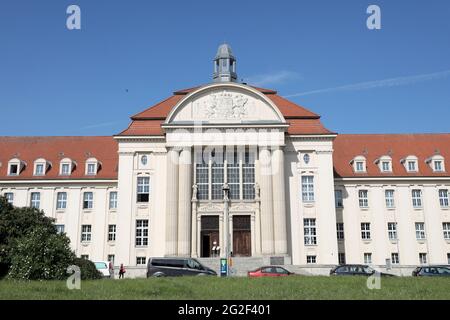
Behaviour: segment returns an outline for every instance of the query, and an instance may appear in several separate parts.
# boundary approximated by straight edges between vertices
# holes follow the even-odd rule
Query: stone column
[[[273,254],[274,252],[273,207],[273,192],[272,181],[271,158],[271,151],[266,147],[260,147],[259,154],[259,169],[261,201],[261,236],[262,254],[264,255]]]
[[[167,181],[166,204],[166,256],[172,256],[177,255],[178,227],[178,188],[179,174],[178,170],[179,162],[179,152],[172,148],[167,152]]]
[[[274,228],[274,238],[275,254],[287,254],[287,232],[286,221],[285,188],[284,158],[283,149],[279,148],[273,151],[272,161],[273,185],[273,196],[274,218],[273,222]]]
[[[190,246],[191,238],[190,234],[191,230],[191,207],[192,171],[191,148],[183,148],[180,154],[179,163],[179,190],[178,197],[179,195],[178,210],[178,256],[190,256]]]
[[[194,258],[198,257],[197,244],[197,233],[199,233],[198,225],[197,220],[197,201],[196,199],[192,199],[192,208],[191,229],[191,257],[195,257]]]

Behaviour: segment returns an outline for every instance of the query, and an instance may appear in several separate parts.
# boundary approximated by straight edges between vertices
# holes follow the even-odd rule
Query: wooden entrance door
[[[213,256],[212,250],[214,246],[214,242],[217,242],[216,246],[218,246],[220,242],[219,235],[219,216],[203,216],[201,219],[201,229],[200,233],[201,243],[201,248],[200,252],[202,257],[209,257]]]
[[[233,256],[247,257],[251,256],[251,229],[250,216],[233,216]]]

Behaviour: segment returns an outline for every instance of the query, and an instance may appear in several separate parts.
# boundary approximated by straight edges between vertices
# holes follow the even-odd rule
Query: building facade
[[[221,45],[214,60],[213,83],[178,91],[168,98],[132,117],[128,128],[113,137],[0,137],[0,193],[16,206],[35,206],[55,219],[59,230],[66,232],[77,255],[94,260],[113,260],[131,267],[145,265],[148,258],[154,256],[179,256],[207,258],[229,254],[238,259],[260,258],[262,262],[295,266],[321,273],[339,263],[365,263],[381,268],[406,270],[420,264],[450,264],[450,210],[449,203],[450,175],[450,134],[386,135],[339,135],[325,128],[318,115],[278,95],[275,91],[236,82],[236,60],[228,45]]]

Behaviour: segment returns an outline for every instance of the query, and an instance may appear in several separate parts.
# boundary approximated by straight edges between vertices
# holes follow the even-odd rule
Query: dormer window
[[[438,172],[442,172],[443,170],[442,161],[438,160],[434,161],[434,171]]]
[[[44,175],[44,164],[36,164],[35,175]]]
[[[413,156],[409,156],[404,159],[401,160],[404,166],[406,171],[412,173],[418,172],[418,161],[417,157]]]
[[[34,162],[34,175],[37,176],[44,176],[49,168],[51,164],[44,159],[39,159]]]
[[[408,163],[408,171],[413,172],[417,171],[416,166],[416,162],[414,161],[410,161],[406,162]]]
[[[383,161],[382,164],[382,170],[383,172],[387,172],[391,171],[390,168],[390,163],[387,161]]]
[[[91,158],[86,161],[86,170],[85,174],[88,175],[96,175],[98,171],[98,167],[99,167],[97,159],[93,158]]]
[[[437,154],[432,157],[427,159],[426,162],[431,168],[433,171],[434,172],[445,172],[444,157],[438,154]]]
[[[66,159],[61,160],[60,165],[60,175],[65,176],[70,176],[75,166],[75,162],[68,158],[64,158]]]
[[[364,170],[364,162],[361,161],[357,161],[356,164],[356,171],[359,172],[363,172]]]
[[[18,159],[13,159],[9,161],[8,168],[8,175],[13,176],[18,176],[25,166],[25,163],[22,161]]]
[[[70,175],[70,164],[68,163],[63,163],[61,169],[61,174],[64,175]]]
[[[19,173],[19,165],[17,164],[10,164],[9,169],[9,175],[18,175]]]
[[[358,156],[354,158],[351,163],[353,164],[353,168],[356,173],[365,173],[366,171],[366,160],[364,156]]]
[[[382,173],[388,173],[392,172],[392,161],[391,157],[386,155],[381,157],[375,161],[375,164],[377,164],[379,168]]]

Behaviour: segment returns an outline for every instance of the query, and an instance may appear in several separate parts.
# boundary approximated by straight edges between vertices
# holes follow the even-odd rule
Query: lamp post
[[[230,272],[230,244],[229,223],[229,190],[230,190],[229,186],[226,182],[223,186],[224,198],[224,224],[225,244],[224,242],[225,249],[224,247],[225,256],[227,263],[227,271],[226,275],[229,276]]]

